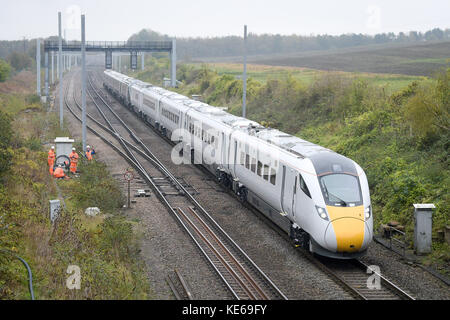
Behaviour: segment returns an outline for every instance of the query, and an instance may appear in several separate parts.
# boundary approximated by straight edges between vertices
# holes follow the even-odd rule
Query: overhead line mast
[[[245,118],[246,118],[246,100],[247,74],[247,25],[244,25],[244,60],[243,83],[243,98],[242,113],[242,117]]]

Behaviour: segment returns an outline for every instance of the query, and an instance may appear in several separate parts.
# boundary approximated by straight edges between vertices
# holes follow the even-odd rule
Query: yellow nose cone
[[[327,209],[336,238],[338,252],[354,252],[359,251],[363,244],[365,227],[364,216],[364,206],[350,207],[341,207],[327,206]]]

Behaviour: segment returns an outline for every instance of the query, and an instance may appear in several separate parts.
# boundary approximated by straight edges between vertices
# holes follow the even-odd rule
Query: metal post
[[[60,129],[64,128],[63,127],[63,82],[62,71],[63,73],[62,66],[62,31],[61,12],[58,12],[58,16],[59,46],[59,58],[58,62],[59,70],[59,91],[60,111]]]
[[[59,62],[60,58],[59,60],[59,55],[60,54],[56,55],[56,60],[57,58],[56,65],[56,69],[57,67],[56,74],[57,79],[59,79],[59,70],[60,64]]]
[[[37,95],[40,96],[41,96],[41,71],[40,69],[41,65],[40,50],[40,39],[37,39],[36,50],[36,58],[37,76]]]
[[[141,54],[141,70],[144,71],[145,63],[145,54],[143,51]]]
[[[118,57],[119,61],[118,71],[119,70],[118,72],[121,73],[121,62],[122,58],[121,60],[122,55],[121,57],[120,53]]]
[[[130,189],[130,180],[128,180],[128,208],[131,208],[131,204]]]
[[[171,85],[172,87],[176,87],[176,47],[176,39],[172,39],[172,43],[171,58]]]
[[[244,25],[244,57],[243,84],[243,98],[242,113],[242,117],[246,118],[246,101],[247,81],[247,25]]]
[[[45,95],[47,98],[48,100],[49,92],[49,51],[45,52],[45,81]]]
[[[82,66],[82,140],[83,152],[86,152],[86,58],[85,49],[86,51],[85,44],[85,15],[81,15],[81,37],[82,41],[81,44]]]
[[[53,85],[55,81],[54,76],[54,51],[51,51],[51,84]]]

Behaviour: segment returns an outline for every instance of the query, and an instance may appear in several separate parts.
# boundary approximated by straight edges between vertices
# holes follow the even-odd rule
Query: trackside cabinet
[[[415,251],[417,255],[421,255],[431,253],[432,235],[432,213],[435,208],[435,204],[414,204],[415,229],[414,230],[414,245]]]
[[[61,200],[50,200],[50,219],[53,224],[54,222],[58,216],[61,208],[60,201]]]
[[[74,142],[74,140],[69,138],[70,137],[56,137],[56,139],[54,140],[56,148],[56,157],[60,156],[61,155],[66,155],[68,158],[72,150],[72,146]]]

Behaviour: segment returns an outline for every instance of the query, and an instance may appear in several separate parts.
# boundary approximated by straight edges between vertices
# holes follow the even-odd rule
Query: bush
[[[0,110],[0,177],[8,170],[11,164],[12,154],[12,150],[10,146],[11,140],[12,138],[11,117],[7,114]]]
[[[70,190],[80,207],[84,208],[89,207],[99,207],[102,211],[113,212],[122,207],[124,203],[124,198],[116,180],[113,179],[110,175],[105,164],[94,160],[89,162],[82,157],[78,167],[80,174],[79,179],[70,181]]]

